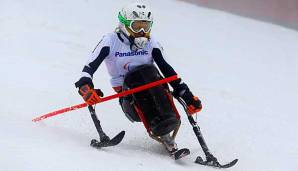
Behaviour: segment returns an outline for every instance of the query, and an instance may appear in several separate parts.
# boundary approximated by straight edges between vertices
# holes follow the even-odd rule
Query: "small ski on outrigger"
[[[222,165],[218,162],[217,158],[212,155],[204,139],[200,130],[200,128],[197,123],[189,113],[188,114],[187,106],[183,100],[179,97],[176,97],[176,98],[182,105],[188,117],[188,119],[193,128],[193,130],[204,152],[206,157],[206,161],[203,160],[202,157],[198,156],[195,161],[195,163],[207,166],[209,166],[217,168],[228,168],[234,166],[238,161],[238,159],[234,159],[234,160],[224,165]]]
[[[236,159],[229,163],[224,165],[221,165],[214,156],[210,155],[212,156],[208,156],[207,155],[206,160],[205,162],[199,155],[195,161],[195,163],[201,164],[202,165],[209,166],[217,168],[228,168],[234,166],[238,161],[238,159]]]
[[[105,147],[114,146],[120,143],[124,137],[125,133],[125,131],[122,131],[116,135],[116,136],[111,139],[105,134],[100,124],[100,122],[96,114],[95,110],[92,106],[88,106],[88,108],[90,112],[91,116],[96,128],[100,138],[100,141],[96,140],[97,139],[92,139],[90,145],[91,146],[95,148],[100,148]]]
[[[107,138],[106,139],[102,141],[97,141],[99,140],[93,139],[91,140],[91,144],[90,144],[92,147],[99,148],[113,146],[114,146],[120,143],[124,137],[125,133],[125,131],[121,131],[121,132],[117,134],[114,138],[111,139]]]

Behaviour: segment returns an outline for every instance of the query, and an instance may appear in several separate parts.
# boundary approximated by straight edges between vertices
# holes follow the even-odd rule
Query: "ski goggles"
[[[142,31],[146,33],[149,33],[151,30],[153,22],[152,21],[142,20],[129,20],[125,19],[119,12],[118,18],[120,21],[122,23],[132,31],[132,32],[137,33],[141,32]]]
[[[129,27],[134,33],[138,33],[142,31],[145,33],[149,33],[151,30],[152,23],[151,21],[135,20],[137,21],[132,21],[129,26]]]

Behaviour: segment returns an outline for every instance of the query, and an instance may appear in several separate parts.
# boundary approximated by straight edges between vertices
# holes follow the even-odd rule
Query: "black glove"
[[[188,114],[193,114],[198,112],[201,111],[202,107],[201,101],[200,101],[198,97],[194,96],[185,83],[179,90],[179,88],[175,90],[174,90],[173,94],[175,98],[180,97],[184,100],[185,104],[186,102]]]

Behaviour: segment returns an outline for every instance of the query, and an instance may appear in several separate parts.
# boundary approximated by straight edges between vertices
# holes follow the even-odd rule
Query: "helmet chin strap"
[[[149,38],[144,37],[140,37],[136,38],[130,35],[129,37],[122,29],[119,29],[120,33],[122,33],[122,35],[128,39],[130,43],[130,49],[133,51],[138,51],[136,50],[145,48],[149,40],[147,39]]]

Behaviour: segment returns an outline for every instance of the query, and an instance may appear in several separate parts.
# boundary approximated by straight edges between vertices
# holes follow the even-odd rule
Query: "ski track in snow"
[[[130,123],[122,113],[117,100],[107,102],[97,106],[97,111],[104,130],[111,138],[123,129],[127,133],[122,143],[114,147],[98,150],[89,147],[90,140],[98,137],[87,109],[82,109],[51,118],[36,124],[31,122],[31,119],[41,114],[82,102],[73,83],[79,78],[81,70],[88,56],[103,34],[110,32],[117,26],[117,13],[121,6],[130,1],[77,0],[73,1],[64,1],[2,0],[0,8],[0,24],[1,84],[0,165],[1,170],[85,170],[215,170],[192,163],[196,157],[203,154],[181,107],[177,104],[182,116],[182,126],[176,140],[180,147],[189,147],[192,154],[177,163],[169,158],[162,146],[150,139],[142,125]],[[168,60],[195,94],[201,97],[205,108],[197,117],[204,136],[213,154],[223,163],[239,158],[238,164],[234,167],[226,170],[253,171],[297,170],[298,166],[297,124],[298,74],[298,32],[278,26],[236,16],[219,11],[202,8],[182,2],[167,0],[162,1],[152,0],[150,3],[155,14],[155,21],[152,33],[164,47]],[[106,95],[112,94],[106,69],[103,64],[95,75],[95,85],[103,90]]]

